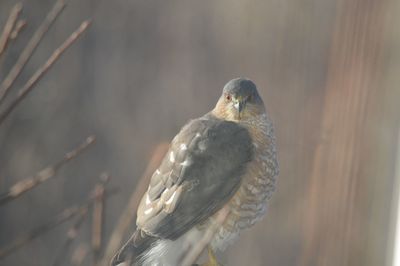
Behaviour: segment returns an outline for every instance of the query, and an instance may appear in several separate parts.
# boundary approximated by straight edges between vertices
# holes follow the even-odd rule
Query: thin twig
[[[15,199],[40,184],[54,177],[57,173],[60,168],[68,162],[78,156],[92,144],[93,144],[95,140],[95,136],[91,135],[82,144],[70,152],[66,153],[62,159],[56,163],[47,167],[43,169],[33,176],[25,179],[19,182],[14,185],[6,192],[0,195],[0,205],[4,204],[10,201]]]
[[[67,208],[53,219],[46,223],[36,228],[30,232],[24,235],[19,237],[15,240],[8,246],[4,248],[0,249],[0,259],[8,255],[18,249],[32,240],[37,237],[43,234],[52,229],[58,225],[63,223],[74,217],[78,214],[82,212],[82,210],[87,207],[85,206],[80,207],[75,206]]]
[[[23,7],[21,3],[17,3],[11,10],[8,18],[2,33],[0,37],[0,56],[3,54],[7,46],[8,40],[10,39],[10,35],[12,31],[20,13]]]
[[[11,244],[4,248],[0,249],[0,259],[5,257],[17,250],[31,241],[36,238],[44,234],[59,225],[67,221],[83,212],[91,206],[95,200],[93,196],[90,196],[88,200],[82,204],[78,206],[74,206],[64,209],[61,213],[51,220],[44,224],[37,227],[30,232],[26,234],[16,238],[16,240],[12,241]],[[114,195],[119,190],[112,189],[114,190],[107,190],[105,193],[105,198]]]
[[[126,236],[128,230],[132,224],[136,217],[136,211],[140,200],[147,187],[150,178],[152,174],[156,169],[159,165],[162,159],[166,153],[168,149],[169,145],[168,143],[162,143],[158,145],[153,153],[149,163],[141,178],[139,179],[138,184],[135,188],[134,192],[132,193],[128,203],[121,215],[107,245],[104,256],[102,260],[101,265],[108,265],[111,259],[115,254],[117,252]]]
[[[89,247],[86,245],[88,244],[80,244],[74,251],[71,258],[71,265],[75,266],[79,266],[83,265],[83,263],[86,257],[89,250]]]
[[[22,30],[23,29],[24,29],[27,23],[26,20],[22,19],[21,19],[16,22],[18,23],[16,23],[14,28],[10,35],[10,40],[12,40],[16,39],[19,34]]]
[[[109,181],[110,177],[106,174],[102,174],[100,178],[100,183],[95,185],[94,194],[94,198],[95,198],[93,210],[92,236],[92,241],[93,261],[93,265],[98,265],[99,258],[102,242],[103,219],[104,217],[104,206],[105,200],[104,196],[105,190],[105,186]]]
[[[215,220],[207,229],[202,238],[197,244],[190,248],[181,261],[181,266],[190,266],[194,264],[207,246],[212,240],[215,234],[220,227],[224,222],[228,216],[230,212],[228,208],[223,208],[218,214]]]
[[[43,76],[49,69],[59,58],[66,50],[67,48],[71,46],[86,29],[90,24],[90,20],[85,20],[76,31],[71,34],[69,38],[58,48],[57,48],[45,63],[44,65],[40,67],[20,90],[17,96],[10,104],[0,115],[0,125],[5,119],[12,111],[26,96],[34,87],[34,86]]]
[[[0,87],[0,104],[4,99],[16,79],[19,75],[45,34],[46,34],[50,27],[64,8],[65,6],[65,0],[58,0],[55,4],[52,9],[47,15],[45,19],[34,34],[24,49],[21,53],[17,61],[1,84]]]
[[[83,208],[81,214],[80,212],[79,216],[73,225],[68,231],[67,234],[67,238],[62,247],[57,255],[55,260],[52,265],[55,266],[62,264],[65,258],[65,254],[67,254],[67,252],[70,246],[77,237],[79,232],[80,228],[87,216],[88,210],[88,208]]]

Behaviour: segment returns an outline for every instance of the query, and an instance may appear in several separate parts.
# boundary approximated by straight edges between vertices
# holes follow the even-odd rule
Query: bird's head
[[[231,80],[224,86],[222,94],[215,107],[212,113],[218,117],[225,120],[236,121],[245,121],[253,118],[258,115],[265,113],[265,109],[264,104],[261,98],[258,93],[256,86],[251,80],[243,78],[238,78]]]

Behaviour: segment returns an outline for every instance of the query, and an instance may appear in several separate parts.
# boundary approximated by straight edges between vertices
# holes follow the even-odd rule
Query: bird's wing
[[[137,222],[138,228],[150,235],[170,239],[176,239],[195,225],[202,222],[224,206],[237,190],[248,163],[253,158],[253,146],[248,130],[236,123],[217,119],[209,115],[189,122],[172,141],[171,146],[160,166],[155,172],[152,177],[147,191],[144,195],[138,209]]]

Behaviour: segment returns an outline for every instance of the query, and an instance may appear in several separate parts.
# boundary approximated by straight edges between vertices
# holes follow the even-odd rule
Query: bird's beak
[[[233,104],[235,109],[237,110],[239,117],[240,118],[242,110],[243,111],[245,104],[245,102],[242,97],[238,97],[234,99],[234,104]]]

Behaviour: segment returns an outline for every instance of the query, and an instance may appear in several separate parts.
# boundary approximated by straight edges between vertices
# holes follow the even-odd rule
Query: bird
[[[215,254],[222,252],[237,239],[242,230],[249,228],[262,218],[266,212],[268,202],[275,189],[277,177],[279,173],[274,126],[254,82],[246,78],[236,78],[231,80],[223,87],[222,94],[211,111],[200,117],[189,121],[173,139],[165,156],[151,177],[148,187],[141,200],[137,209],[136,230],[127,242],[112,259],[111,265],[162,266],[175,266],[180,265],[182,258],[188,250],[196,244],[210,226],[214,225],[218,214],[224,210],[228,210],[227,215],[222,223],[217,228],[208,245],[208,261],[205,265],[220,265]]]

